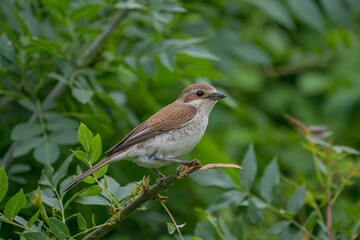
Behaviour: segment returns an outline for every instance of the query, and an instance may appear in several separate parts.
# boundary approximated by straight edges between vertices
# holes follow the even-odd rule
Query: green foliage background
[[[0,0],[0,128],[0,155],[3,161],[11,143],[20,141],[13,154],[13,161],[6,166],[10,183],[8,199],[22,188],[26,194],[37,188],[40,174],[46,163],[57,169],[70,153],[70,148],[76,150],[79,145],[76,135],[79,122],[84,122],[93,132],[101,135],[104,151],[114,145],[138,124],[175,99],[183,88],[194,82],[209,82],[229,97],[218,103],[212,112],[206,134],[198,146],[183,159],[197,158],[203,163],[241,163],[250,143],[254,144],[257,158],[257,177],[252,191],[259,193],[264,169],[276,155],[282,177],[297,182],[297,188],[304,184],[323,202],[321,188],[317,179],[311,153],[300,145],[301,138],[284,117],[284,112],[308,124],[325,124],[333,133],[331,138],[334,143],[359,148],[360,140],[360,34],[360,2],[356,0],[324,0],[184,1],[180,2],[163,0],[125,2],[112,0],[75,1],[37,0]],[[182,229],[184,235],[201,237],[205,239],[219,239],[216,231],[205,228],[209,222],[203,210],[215,205],[214,200],[232,187],[216,182],[205,187],[194,177],[177,182],[166,194],[169,198],[167,204],[178,223],[187,223]],[[174,239],[167,231],[168,217],[160,205],[150,202],[146,211],[138,211],[118,227],[107,239]],[[238,205],[231,207],[227,205],[213,212],[217,222],[223,226],[228,226],[235,239],[267,239],[266,230],[281,219],[273,214],[266,215],[265,224],[256,214],[249,217],[245,207]],[[347,231],[350,217],[341,202],[349,204],[355,214],[355,219],[359,217],[359,180],[355,177],[333,207],[333,221]],[[125,161],[112,164],[107,173],[122,185],[141,180],[145,174],[157,178],[152,171]],[[129,9],[129,13],[94,54],[85,59],[84,65],[77,62],[100,32],[105,28],[119,9]],[[103,222],[109,217],[105,207],[75,204],[68,210],[69,214],[80,212],[89,223],[94,212],[98,222]],[[279,188],[274,200],[278,205],[285,204],[296,189],[283,183]],[[66,84],[66,88],[54,102],[41,104],[58,83]],[[349,164],[358,165],[358,156],[344,159],[338,170],[347,173]],[[16,238],[15,227],[2,226],[0,238]],[[239,186],[239,174],[233,169],[224,171]],[[34,214],[35,208],[30,205],[21,212],[27,220]],[[70,172],[75,175],[77,165],[85,167],[80,161],[71,161]],[[40,112],[40,122],[27,123],[31,115]],[[341,173],[333,178],[335,183],[341,184]],[[162,170],[168,174],[175,170],[173,166]],[[204,228],[209,235],[205,238],[203,234]],[[248,208],[254,208],[254,204],[248,203]]]

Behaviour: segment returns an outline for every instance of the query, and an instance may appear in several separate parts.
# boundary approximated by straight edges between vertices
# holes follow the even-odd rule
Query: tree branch
[[[112,19],[109,23],[103,30],[94,40],[84,53],[78,59],[75,71],[85,66],[86,66],[88,60],[90,59],[103,43],[115,29],[120,22],[126,17],[130,10],[119,10]],[[48,95],[43,101],[42,106],[52,102],[56,101],[58,98],[67,88],[65,84],[61,82],[58,82]],[[1,168],[4,164],[6,170],[11,164],[13,160],[12,154],[16,148],[20,143],[20,141],[14,141],[8,149],[4,156],[0,166]],[[34,112],[29,119],[28,122],[36,122],[39,116],[38,112]]]
[[[83,240],[96,239],[100,239],[114,229],[125,219],[133,212],[143,205],[147,201],[152,199],[156,199],[158,193],[162,191],[167,188],[179,179],[183,178],[196,171],[217,168],[223,168],[230,167],[235,168],[242,169],[242,167],[238,165],[232,164],[210,164],[203,166],[201,166],[199,161],[197,161],[190,166],[188,166],[183,164],[178,167],[176,171],[161,181],[152,186],[137,197],[132,202],[127,205],[119,212],[112,217],[108,219],[105,223],[113,223],[110,225],[105,225],[95,230],[83,238]],[[118,215],[120,217],[114,217]]]

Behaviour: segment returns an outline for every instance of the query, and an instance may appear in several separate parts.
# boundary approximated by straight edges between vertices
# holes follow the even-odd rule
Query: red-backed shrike
[[[174,162],[183,163],[187,163],[188,161],[178,159],[191,151],[198,143],[201,139],[206,129],[208,122],[208,117],[210,113],[217,101],[226,97],[223,93],[218,92],[213,86],[203,83],[197,83],[189,86],[184,89],[176,101],[163,108],[133,130],[122,140],[105,153],[107,157],[89,169],[67,185],[64,190],[66,191],[103,166],[119,160],[127,159],[132,161],[143,167],[152,168],[161,176],[164,176],[156,169],[163,166],[168,165]]]

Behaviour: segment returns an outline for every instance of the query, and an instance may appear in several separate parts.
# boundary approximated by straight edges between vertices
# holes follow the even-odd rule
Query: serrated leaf
[[[279,222],[272,226],[268,229],[266,235],[267,237],[271,237],[271,236],[279,234],[286,230],[286,229],[290,224],[290,222],[286,221],[283,221]]]
[[[79,150],[77,151],[71,150],[72,152],[76,157],[77,158],[89,167],[90,166],[88,162],[88,155],[83,151]]]
[[[245,190],[249,191],[254,180],[256,176],[257,170],[257,166],[256,157],[253,145],[250,145],[247,152],[244,157],[242,163],[243,169],[245,170],[241,171],[240,176],[241,184]]]
[[[98,134],[92,138],[90,142],[90,149],[89,156],[89,160],[91,163],[95,163],[100,157],[102,153],[102,145],[101,138],[99,134]]]
[[[287,204],[286,209],[289,212],[296,214],[301,208],[304,204],[305,198],[305,192],[306,190],[305,185],[302,185],[290,198]]]
[[[173,234],[175,232],[176,228],[174,224],[172,223],[167,223],[168,232],[169,234]]]
[[[18,141],[19,140],[24,140],[28,138],[36,136],[42,133],[42,128],[40,124],[38,123],[24,123],[16,125],[12,131],[11,135],[11,139],[14,140]]]
[[[92,185],[79,195],[80,196],[95,196],[101,194],[102,190],[100,186],[96,185]]]
[[[78,213],[77,216],[77,220],[78,226],[80,230],[85,230],[87,229],[87,225],[86,221],[80,213]]]
[[[61,221],[57,219],[53,218],[49,218],[49,226],[51,231],[57,239],[58,239],[62,240],[67,238],[71,235],[70,234],[68,227]]]
[[[1,168],[0,169],[0,204],[6,194],[8,189],[8,178],[5,171],[4,166]]]
[[[35,149],[33,155],[36,160],[41,163],[45,165],[47,164],[51,164],[50,165],[57,161],[60,155],[60,150],[58,146],[58,145],[53,142],[45,141],[44,141],[38,145]]]
[[[29,220],[27,224],[28,227],[31,228],[31,226],[35,223],[39,216],[40,212],[40,210],[38,210]]]
[[[84,123],[81,123],[78,130],[78,138],[79,140],[86,152],[89,152],[90,148],[90,143],[93,136],[93,134],[92,133]]]
[[[43,233],[41,232],[26,232],[28,233],[24,233],[23,236],[26,240],[48,240],[47,236]]]
[[[280,182],[280,173],[278,164],[276,158],[274,158],[271,163],[267,166],[261,179],[261,187],[260,192],[263,197],[267,202],[271,203],[273,199],[274,194],[273,190],[276,185]]]
[[[4,215],[9,219],[12,221],[21,209],[26,205],[27,201],[22,189],[20,191],[11,198],[8,201],[5,206]]]

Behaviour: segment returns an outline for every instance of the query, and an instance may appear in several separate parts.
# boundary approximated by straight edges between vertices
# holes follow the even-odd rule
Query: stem
[[[330,240],[332,240],[334,239],[334,235],[331,231],[332,225],[332,201],[331,190],[332,180],[331,161],[331,142],[329,147],[328,147],[324,150],[325,154],[325,159],[327,169],[326,182],[326,200],[327,198],[326,207],[326,223],[328,230],[328,236]]]
[[[313,159],[316,173],[317,176],[321,185],[324,186],[324,180],[318,167],[318,161],[320,161],[316,155],[315,153],[311,154],[313,155]]]
[[[6,216],[1,213],[0,212],[0,216],[6,219],[6,223],[11,224],[18,227],[23,229],[26,230],[31,231],[29,232],[34,232],[33,230],[29,228],[19,224],[13,221],[9,220]]]
[[[66,220],[65,222],[65,215],[63,203],[61,198],[56,188],[54,187],[53,186],[53,191],[54,191],[59,201],[60,206],[61,210],[62,220],[65,225]]]
[[[161,204],[168,214],[176,228],[177,231],[181,239],[182,240],[184,240],[180,230],[174,219],[172,215],[164,203],[162,199],[161,198],[158,202]]]
[[[302,225],[298,222],[290,217],[287,216],[283,214],[274,206],[270,204],[267,204],[267,208],[270,210],[271,210],[284,218],[290,222],[305,233],[311,238],[316,240],[319,239],[315,236]]]
[[[106,192],[109,197],[114,201],[117,206],[118,206],[119,210],[122,210],[123,208],[117,200],[117,199],[114,198],[111,193],[106,190],[98,180],[95,175],[94,173],[93,176],[98,185],[101,187],[104,192]]]
[[[96,229],[106,226],[113,224],[111,223],[107,223],[106,221],[106,223],[92,227],[81,232],[76,234],[76,235],[70,237],[67,239],[76,239],[74,238],[80,235],[90,231]]]
[[[226,240],[224,236],[218,226],[215,222],[210,212],[207,212],[207,217],[210,222],[213,226],[220,237],[221,239]]]

